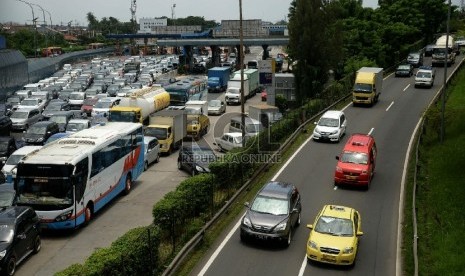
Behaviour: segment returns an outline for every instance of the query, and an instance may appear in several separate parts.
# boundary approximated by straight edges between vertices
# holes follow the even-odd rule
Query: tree
[[[325,83],[328,79],[328,72],[330,68],[335,68],[342,57],[342,40],[338,34],[341,26],[335,17],[336,10],[331,3],[323,0],[293,0],[289,12],[289,55],[292,60],[299,61],[293,67],[293,71],[295,76],[296,94],[297,101],[301,102],[321,92]]]

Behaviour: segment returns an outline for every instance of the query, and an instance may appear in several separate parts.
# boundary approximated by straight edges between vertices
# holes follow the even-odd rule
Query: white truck
[[[227,105],[236,104],[241,104],[241,78],[240,74],[235,74],[228,82],[228,87],[225,94],[225,101]],[[248,76],[244,74],[244,102],[246,101],[249,96],[249,81],[247,77]]]
[[[147,136],[151,136],[155,137],[159,140],[161,153],[170,154],[181,145],[183,140],[186,136],[187,125],[187,121],[186,114],[184,110],[163,110],[158,112],[151,115],[149,119],[149,124],[146,128],[144,134]]]
[[[432,59],[432,66],[441,66],[447,63],[447,67],[456,62],[455,61],[456,55],[459,50],[457,45],[454,40],[452,36],[443,35],[437,39],[435,44],[433,48]],[[447,43],[447,49],[445,48]]]

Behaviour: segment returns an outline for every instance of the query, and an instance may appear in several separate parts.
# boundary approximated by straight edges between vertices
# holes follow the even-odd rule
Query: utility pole
[[[443,88],[441,98],[441,120],[440,139],[440,143],[444,143],[445,129],[445,107],[446,95],[447,75],[447,71],[449,52],[449,27],[451,8],[451,0],[448,0],[448,10],[446,26],[446,45],[445,54],[444,69]]]
[[[241,80],[241,87],[240,91],[241,99],[241,113],[242,135],[242,147],[245,148],[246,141],[245,140],[245,110],[244,103],[245,105],[244,92],[244,69],[243,65],[244,61],[243,40],[243,29],[242,8],[242,0],[239,0],[240,16],[240,47],[239,51],[240,57],[240,66],[241,74],[240,72]]]

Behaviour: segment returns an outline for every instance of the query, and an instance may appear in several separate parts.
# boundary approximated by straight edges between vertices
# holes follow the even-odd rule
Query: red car
[[[354,185],[359,186],[357,185],[363,186],[367,189],[369,188],[374,172],[376,163],[377,151],[376,144],[373,137],[371,135],[363,134],[353,134],[348,140],[341,154],[335,158],[339,161],[337,162],[334,179],[334,183],[337,187],[342,184]]]
[[[264,88],[264,90],[262,90],[261,95],[261,99],[262,101],[266,101],[267,99],[267,92]]]
[[[91,115],[92,110],[94,106],[98,100],[97,96],[92,98],[86,98],[84,101],[82,107],[81,105],[81,110],[82,114],[86,113],[89,118]]]

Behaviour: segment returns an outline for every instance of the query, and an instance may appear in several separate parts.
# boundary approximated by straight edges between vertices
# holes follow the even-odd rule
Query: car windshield
[[[1,142],[0,145],[0,151],[4,152],[7,151],[9,143],[9,141],[3,141],[5,142]]]
[[[0,243],[10,243],[13,241],[14,231],[14,225],[2,223],[0,225]]]
[[[28,106],[36,106],[38,103],[39,102],[35,99],[24,99],[21,103],[21,105]]]
[[[149,127],[151,128],[146,128],[144,132],[144,135],[152,137],[156,137],[159,140],[165,140],[167,137],[167,129],[163,128],[159,128]]]
[[[281,199],[270,197],[258,195],[253,202],[251,207],[250,208],[251,211],[270,214],[275,215],[287,215],[289,210],[288,205],[288,201],[284,199]]]
[[[53,115],[55,116],[51,116],[49,120],[57,123],[58,124],[66,124],[67,122],[67,116],[57,116]]]
[[[36,126],[34,125],[30,127],[27,131],[27,133],[32,134],[41,134],[41,135],[46,133],[46,128],[47,130],[46,126]]]
[[[84,95],[82,94],[75,94],[71,93],[69,97],[70,100],[82,100],[84,99]]]
[[[414,54],[409,54],[408,59],[419,59],[420,55],[416,53]]]
[[[10,156],[7,160],[5,164],[8,165],[17,165],[21,159],[22,159],[24,155],[14,154],[12,155],[10,155]]]
[[[109,101],[100,101],[96,103],[94,107],[97,108],[110,108],[111,104],[111,102]]]
[[[319,219],[314,229],[315,231],[320,233],[333,235],[336,236],[353,236],[354,234],[353,224],[351,220],[326,216],[319,217]]]
[[[11,114],[10,118],[19,119],[26,119],[28,116],[28,112],[17,111]]]
[[[318,123],[319,126],[334,127],[338,127],[339,124],[338,119],[330,118],[321,118]]]
[[[417,75],[418,78],[431,78],[431,73],[427,72],[418,72]]]
[[[86,128],[87,124],[83,123],[77,123],[71,122],[73,123],[69,123],[66,128],[67,131],[77,131],[82,130]]]
[[[220,107],[221,105],[221,101],[217,100],[211,100],[209,103],[209,107]]]
[[[368,158],[367,154],[358,152],[346,152],[348,151],[344,152],[343,153],[341,157],[341,162],[345,163],[364,164],[368,164]]]
[[[49,104],[46,108],[45,110],[50,111],[60,111],[62,106],[61,104]]]
[[[14,190],[8,191],[1,191],[0,194],[0,208],[3,207],[8,207],[13,205],[15,194]]]
[[[408,65],[400,65],[399,67],[398,65],[398,70],[408,70],[406,71],[410,70],[410,67]]]

